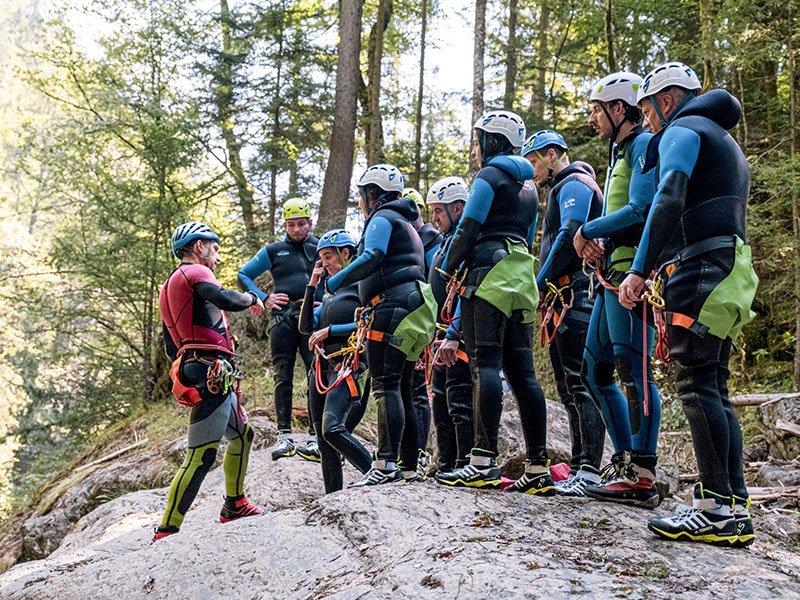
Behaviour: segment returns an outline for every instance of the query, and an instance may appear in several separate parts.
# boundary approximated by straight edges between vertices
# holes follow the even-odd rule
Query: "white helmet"
[[[405,187],[405,183],[404,176],[397,167],[389,164],[377,164],[367,168],[358,180],[357,186],[362,187],[371,184],[375,185],[383,190],[388,192],[395,191],[402,193]]]
[[[461,201],[466,202],[469,192],[467,185],[463,179],[459,177],[446,177],[437,181],[429,188],[426,199],[426,204],[428,205],[436,203],[447,204],[457,201]]]
[[[620,100],[634,107],[637,105],[637,93],[642,84],[643,80],[640,76],[630,72],[617,72],[606,76],[596,83],[592,89],[589,100],[592,101],[611,102]]]
[[[638,91],[636,100],[638,104],[645,98],[670,87],[675,86],[691,91],[695,91],[701,89],[701,84],[693,69],[682,63],[678,62],[671,62],[659,66],[654,69],[647,75]]]
[[[503,135],[507,138],[514,148],[521,147],[525,140],[526,134],[526,130],[524,122],[522,118],[514,112],[502,110],[485,112],[476,122],[473,127],[490,133],[498,133]]]

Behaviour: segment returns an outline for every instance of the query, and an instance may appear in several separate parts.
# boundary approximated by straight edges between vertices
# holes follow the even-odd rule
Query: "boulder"
[[[511,598],[587,596],[592,597],[707,597],[711,583],[716,597],[774,598],[777,590],[785,597],[800,595],[800,557],[767,532],[758,529],[759,540],[746,552],[701,545],[669,543],[657,540],[644,528],[650,511],[590,501],[446,488],[431,481],[354,489],[323,496],[318,465],[294,458],[272,462],[268,450],[253,453],[247,487],[250,497],[268,507],[267,515],[224,524],[216,523],[222,495],[222,475],[219,469],[208,477],[179,534],[151,545],[152,529],[159,519],[167,489],[133,492],[110,501],[83,517],[49,558],[17,565],[0,577],[0,595],[4,600],[126,598],[354,598]],[[345,480],[354,481],[358,474],[348,467]]]

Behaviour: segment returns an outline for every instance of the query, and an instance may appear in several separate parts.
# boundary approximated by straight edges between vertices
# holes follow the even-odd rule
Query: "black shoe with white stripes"
[[[702,483],[696,483],[692,507],[680,509],[675,515],[667,517],[653,517],[648,522],[648,529],[663,539],[678,541],[691,541],[731,547],[740,545],[739,535],[730,497],[719,495],[703,488]]]
[[[382,460],[374,460],[372,464],[372,468],[358,481],[348,487],[362,487],[386,484],[391,483],[403,482],[404,480],[402,473],[395,463]]]
[[[500,489],[501,483],[501,479],[500,470],[497,466],[494,458],[490,456],[484,456],[472,454],[468,465],[454,471],[445,473],[437,473],[435,479],[439,483],[456,487],[467,487],[483,489]]]

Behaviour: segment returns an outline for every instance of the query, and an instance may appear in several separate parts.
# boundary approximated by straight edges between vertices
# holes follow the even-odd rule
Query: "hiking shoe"
[[[179,532],[179,528],[174,526],[159,526],[154,528],[154,535],[152,539],[152,543],[158,541],[164,538]]]
[[[501,483],[501,479],[500,470],[493,457],[476,455],[472,454],[470,457],[470,463],[463,467],[454,471],[447,473],[437,473],[435,479],[439,483],[456,487],[469,487],[483,489],[500,489]]]
[[[431,468],[432,462],[432,458],[431,454],[424,449],[420,449],[418,459],[416,471],[420,479],[423,480],[427,479]]]
[[[277,442],[272,449],[271,455],[273,462],[281,458],[290,457],[295,454],[295,447],[292,439],[288,433],[279,433]]]
[[[648,529],[659,537],[673,541],[690,541],[730,547],[737,545],[739,538],[730,498],[704,489],[701,483],[695,484],[693,504],[691,508],[680,509],[675,515],[667,517],[654,517],[648,520]]]
[[[263,515],[266,512],[264,508],[250,502],[247,496],[242,496],[237,499],[226,497],[220,513],[220,522],[225,523],[246,517],[257,516]]]
[[[755,539],[754,530],[750,513],[750,507],[751,505],[750,498],[742,498],[733,494],[733,511],[738,539],[733,545],[737,547],[744,547],[752,544]]]
[[[383,460],[374,460],[371,468],[367,473],[363,475],[362,479],[350,485],[349,487],[362,487],[386,484],[392,483],[403,482],[404,478],[401,471],[397,468],[396,464]]]
[[[556,487],[552,479],[549,469],[546,465],[535,465],[526,461],[524,474],[512,484],[505,489],[505,491],[524,493],[531,495],[552,496],[556,495]]]
[[[321,457],[316,437],[310,437],[305,444],[298,445],[295,450],[296,454],[302,458],[309,461],[318,463],[321,462]]]
[[[421,477],[419,473],[419,469],[415,471],[407,470],[401,470],[402,477],[405,483],[418,482],[423,481],[423,477]]]
[[[597,484],[601,482],[600,472],[590,465],[581,465],[577,471],[573,473],[565,480],[555,484],[555,493],[561,496],[570,497],[586,497],[585,489],[588,485]]]
[[[624,451],[621,456],[616,459],[612,456],[612,462],[603,471],[604,476],[602,482],[585,486],[584,491],[585,495],[591,498],[603,501],[609,501],[633,506],[654,509],[660,504],[660,497],[655,484],[655,472],[656,457],[651,455],[634,455]]]

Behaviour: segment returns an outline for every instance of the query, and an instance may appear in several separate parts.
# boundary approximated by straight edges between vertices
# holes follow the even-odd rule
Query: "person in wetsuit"
[[[543,222],[537,287],[546,298],[551,285],[561,291],[552,301],[553,315],[563,315],[564,304],[570,305],[564,318],[552,324],[555,330],[549,346],[549,353],[559,396],[567,411],[571,438],[570,477],[557,485],[558,494],[568,496],[584,496],[584,485],[600,483],[600,466],[603,454],[605,430],[601,415],[581,376],[584,348],[592,307],[588,292],[589,280],[582,270],[582,259],[576,254],[572,241],[579,227],[602,214],[603,195],[596,183],[592,166],[580,161],[569,162],[567,142],[554,130],[542,130],[530,136],[521,152],[533,165],[538,184],[549,188]]]
[[[475,442],[467,465],[449,473],[436,474],[437,481],[447,485],[497,489],[502,484],[497,463],[499,426],[503,402],[502,369],[517,401],[526,447],[525,473],[507,490],[537,495],[553,495],[554,486],[547,464],[545,398],[534,371],[532,344],[532,323],[535,318],[538,296],[534,279],[534,259],[530,252],[536,228],[538,196],[532,181],[533,171],[529,162],[515,154],[525,139],[525,125],[519,116],[509,111],[490,111],[475,123],[473,130],[478,143],[474,145],[475,158],[483,165],[473,181],[470,193],[441,269],[452,276],[466,268],[467,273],[460,302],[463,331],[473,373],[474,395]]]
[[[418,440],[417,421],[412,399],[412,376],[415,362],[433,336],[435,324],[435,302],[425,281],[423,245],[414,225],[420,214],[413,200],[400,198],[404,187],[402,173],[393,165],[379,164],[368,168],[358,180],[360,207],[366,219],[357,258],[341,271],[327,280],[327,288],[330,293],[357,282],[360,300],[370,327],[367,333],[366,354],[372,380],[373,394],[377,403],[378,449],[370,470],[355,486],[368,486],[417,479]],[[402,458],[403,471],[398,468],[398,458]]]
[[[585,486],[585,494],[593,498],[652,508],[661,501],[655,484],[656,455],[661,411],[660,395],[653,378],[650,360],[654,344],[653,316],[648,319],[650,326],[645,333],[641,310],[629,310],[622,307],[614,290],[598,285],[583,357],[583,374],[585,383],[600,408],[615,451],[610,463],[603,471],[601,484]],[[642,173],[647,146],[652,135],[641,128],[641,112],[636,102],[637,91],[643,80],[634,73],[618,72],[602,78],[591,90],[589,123],[601,137],[609,141],[609,166],[604,193],[605,201],[603,216],[588,222],[579,228],[572,242],[580,257],[596,266],[608,285],[618,287],[631,265],[655,191],[653,171]],[[622,385],[622,391],[614,378],[615,369]],[[643,339],[648,340],[643,354]]]
[[[432,366],[431,387],[432,396],[431,400],[432,418],[436,434],[438,453],[437,471],[444,473],[464,467],[469,461],[469,455],[474,439],[471,371],[463,340],[458,304],[452,307],[453,314],[446,324],[442,319],[442,310],[447,298],[446,283],[437,270],[441,265],[450,247],[456,227],[468,198],[469,190],[464,180],[459,177],[447,177],[437,181],[429,188],[426,200],[432,223],[442,235],[442,240],[431,260],[428,272],[429,283],[437,302],[438,314],[438,327],[447,331],[438,335],[432,346],[432,352],[438,359]]]
[[[729,546],[745,546],[755,540],[743,470],[741,427],[728,397],[729,364],[732,342],[743,325],[753,318],[751,306],[758,284],[745,231],[750,172],[744,153],[728,131],[737,124],[742,114],[740,102],[725,90],[715,89],[698,96],[701,85],[694,71],[683,63],[666,63],[648,74],[638,92],[638,102],[654,134],[649,146],[644,169],[657,168],[657,191],[633,263],[619,289],[620,304],[631,309],[649,286],[648,280],[666,277],[664,318],[672,357],[676,363],[676,388],[691,430],[700,481],[695,486],[692,510],[679,510],[675,516],[650,518],[648,528],[658,536],[670,540],[685,540]]]
[[[371,457],[367,449],[351,433],[363,416],[369,395],[369,384],[364,361],[358,370],[343,377],[339,373],[344,357],[335,355],[348,345],[349,338],[356,330],[356,312],[360,305],[356,283],[339,288],[336,293],[324,295],[321,304],[315,302],[317,287],[321,285],[326,273],[329,277],[341,271],[355,256],[356,243],[345,229],[334,229],[321,235],[317,251],[320,259],[316,264],[305,293],[299,321],[300,333],[309,336],[309,347],[316,352],[309,379],[311,417],[317,432],[325,493],[332,493],[343,488],[342,456],[363,474],[371,469]],[[322,391],[318,388],[317,378],[321,379]]]
[[[274,397],[278,434],[278,440],[272,450],[272,460],[297,454],[309,460],[318,461],[319,457],[313,426],[310,426],[310,437],[305,446],[295,446],[291,433],[292,429],[292,410],[293,376],[298,351],[307,371],[310,367],[313,356],[307,345],[308,339],[300,334],[298,327],[299,312],[306,286],[316,261],[316,248],[318,240],[311,232],[312,225],[311,210],[307,202],[297,197],[286,201],[282,208],[286,236],[281,240],[266,245],[238,271],[238,276],[241,287],[255,293],[271,311],[269,334],[271,359],[274,372]],[[274,284],[272,293],[266,294],[254,281],[266,272],[270,272]]]
[[[177,227],[172,237],[172,251],[180,263],[165,282],[159,294],[159,308],[163,326],[165,350],[173,366],[170,373],[173,380],[173,392],[181,403],[191,407],[188,432],[188,447],[185,459],[172,480],[161,524],[155,529],[154,542],[178,531],[208,472],[214,464],[221,439],[225,437],[229,442],[224,455],[225,500],[219,517],[222,522],[263,514],[264,509],[250,502],[244,492],[244,480],[254,433],[247,421],[247,414],[239,402],[238,389],[234,381],[237,374],[233,341],[224,311],[241,311],[251,307],[263,310],[263,302],[253,293],[242,293],[224,289],[213,274],[220,261],[219,238],[213,230],[202,223],[188,222]]]
[[[425,367],[424,360],[420,359],[416,364],[413,376],[413,400],[418,422],[418,446],[420,453],[420,459],[428,459],[426,448],[430,430],[432,410],[425,379]],[[426,212],[426,205],[420,193],[415,188],[405,188],[402,197],[412,199],[418,207],[420,214],[415,226],[422,242],[425,258],[425,273],[429,272],[432,259],[442,241],[442,234],[430,223],[426,223],[423,217]],[[423,468],[428,465],[422,465]]]

